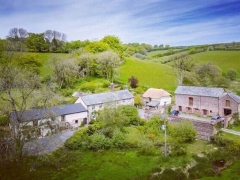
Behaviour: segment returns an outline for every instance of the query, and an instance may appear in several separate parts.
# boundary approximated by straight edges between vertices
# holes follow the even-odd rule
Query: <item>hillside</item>
[[[207,63],[209,62],[214,64],[218,66],[225,72],[231,68],[233,68],[237,70],[240,75],[240,51],[208,51],[206,52],[199,53],[192,55],[192,56],[196,63]]]
[[[168,65],[164,65],[162,64],[144,61],[139,60],[135,60],[128,58],[127,57],[125,64],[119,69],[120,77],[122,81],[127,82],[129,77],[133,76],[138,78],[139,82],[139,85],[165,89],[172,93],[173,93],[177,85],[176,82],[175,78],[171,72],[171,71]]]

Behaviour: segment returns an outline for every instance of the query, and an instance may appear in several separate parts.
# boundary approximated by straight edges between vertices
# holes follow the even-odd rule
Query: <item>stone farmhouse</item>
[[[150,108],[159,109],[159,107],[164,107],[162,106],[170,105],[171,103],[171,94],[164,90],[163,89],[149,88],[142,96],[144,103],[144,105]]]
[[[38,132],[37,136],[44,137],[54,129],[55,130],[59,128],[73,127],[73,128],[77,127],[81,125],[81,123],[86,123],[88,115],[87,110],[81,103],[75,103],[77,104],[72,104],[66,105],[56,106],[48,108],[29,110],[22,112],[24,113],[18,112],[12,112],[10,116],[10,126],[11,128],[11,123],[13,123],[19,119],[22,120],[21,125],[23,127],[34,127],[34,126],[38,128]]]
[[[240,112],[240,97],[232,93],[224,92],[226,91],[222,88],[202,87],[188,86],[178,86],[176,90],[175,91],[175,106],[177,110],[187,113],[191,113],[204,116],[216,116],[214,115],[225,116],[230,115],[235,113]]]
[[[88,124],[91,118],[95,118],[95,116],[94,112],[101,110],[105,107],[124,105],[134,105],[134,98],[131,92],[127,89],[123,90],[115,91],[113,89],[109,92],[100,93],[84,95],[79,97],[75,103],[81,103],[88,111],[88,122],[87,122]]]

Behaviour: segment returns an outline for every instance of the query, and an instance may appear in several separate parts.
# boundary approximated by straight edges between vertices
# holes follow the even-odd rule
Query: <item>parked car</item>
[[[171,113],[171,115],[178,116],[179,112],[178,110],[173,110]]]
[[[224,120],[224,118],[219,116],[212,116],[211,120],[213,121],[220,120]]]

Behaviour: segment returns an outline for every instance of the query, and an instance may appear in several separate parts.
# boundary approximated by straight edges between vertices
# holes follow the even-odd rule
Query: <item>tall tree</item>
[[[112,51],[105,51],[103,52],[98,54],[97,57],[97,63],[99,64],[101,71],[102,69],[103,74],[109,81],[113,81],[113,78],[117,68],[122,64],[122,61],[117,53]]]
[[[171,65],[173,72],[177,79],[178,83],[178,85],[182,85],[184,77],[186,77],[187,73],[191,71],[193,69],[194,63],[193,65],[193,60],[189,55],[189,54],[184,52],[182,53],[177,54],[174,56],[172,56],[171,61],[172,61],[172,65]]]
[[[54,73],[54,77],[57,83],[60,88],[71,86],[73,81],[79,76],[79,69],[78,65],[76,61],[72,59],[60,59],[56,57],[53,57],[52,62],[53,62],[52,66]]]

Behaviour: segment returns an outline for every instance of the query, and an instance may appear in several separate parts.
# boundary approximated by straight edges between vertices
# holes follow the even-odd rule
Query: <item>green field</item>
[[[231,68],[233,68],[238,71],[239,75],[240,73],[240,51],[206,51],[208,52],[199,53],[192,55],[193,58],[196,63],[207,63],[209,62],[214,64],[218,66],[225,72]]]
[[[177,86],[175,77],[173,75],[169,66],[157,63],[150,62],[138,60],[133,60],[129,58],[127,58],[125,63],[119,70],[120,75],[120,79],[124,82],[127,83],[129,78],[132,76],[136,77],[139,81],[139,85],[144,86],[158,88],[162,88],[170,92],[172,94]]]

